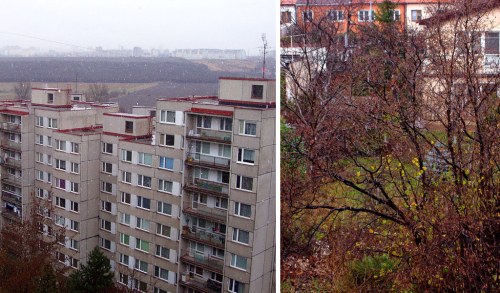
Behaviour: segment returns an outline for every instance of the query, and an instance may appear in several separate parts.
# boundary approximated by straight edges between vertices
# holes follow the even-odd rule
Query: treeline
[[[245,77],[259,77],[257,73],[252,72],[240,73],[225,71],[211,71],[206,65],[193,63],[187,60],[176,58],[0,58],[0,82],[34,81],[41,82],[74,82],[76,78],[81,82],[100,82],[108,83],[112,82],[135,83],[141,83],[163,81],[167,81],[183,83],[206,83],[217,82],[220,76]]]

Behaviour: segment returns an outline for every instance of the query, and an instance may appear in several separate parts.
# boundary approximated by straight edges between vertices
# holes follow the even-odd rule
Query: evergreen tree
[[[375,20],[381,23],[390,24],[391,24],[395,21],[394,17],[394,13],[396,5],[392,2],[387,0],[384,0],[379,6],[379,8],[377,12],[375,12]]]
[[[67,288],[69,292],[84,293],[96,293],[105,291],[114,285],[113,282],[113,275],[111,272],[111,266],[109,261],[100,250],[97,246],[90,253],[88,257],[87,265],[81,265],[81,269],[71,274],[67,281]]]
[[[55,272],[53,268],[50,264],[47,263],[44,267],[40,277],[38,286],[36,290],[35,289],[35,293],[55,293],[59,292],[57,284],[57,281]]]

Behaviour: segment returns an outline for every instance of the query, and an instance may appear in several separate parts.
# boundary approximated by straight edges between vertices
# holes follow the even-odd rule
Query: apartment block
[[[53,213],[45,216],[54,219],[54,227],[43,227],[44,237],[54,237],[55,226],[66,227],[66,234],[57,257],[59,264],[78,269],[94,246],[99,246],[110,261],[118,283],[143,292],[275,292],[276,164],[275,158],[276,146],[276,80],[261,79],[219,78],[219,96],[158,99],[155,108],[135,107],[132,114],[118,113],[118,105],[86,102],[83,95],[60,89],[33,89],[32,101],[11,101],[0,104],[2,164],[1,180],[2,190],[2,214],[0,225],[6,222],[19,222],[26,219],[32,193],[53,205]]]

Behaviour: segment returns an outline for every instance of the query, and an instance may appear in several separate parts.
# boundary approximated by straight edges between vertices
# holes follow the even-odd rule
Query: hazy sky
[[[170,49],[205,48],[238,49],[250,50],[251,55],[257,54],[262,45],[261,34],[266,33],[269,46],[275,49],[276,43],[276,9],[278,0],[254,0],[250,1],[234,0],[73,0],[0,0],[3,5],[0,11],[0,47],[9,46],[52,48],[60,50],[71,50],[71,46],[58,44],[57,42],[85,48],[101,46],[105,49],[119,49],[121,45],[126,49],[132,49],[135,45],[146,49],[157,48]],[[43,41],[38,39],[50,40],[54,42]]]

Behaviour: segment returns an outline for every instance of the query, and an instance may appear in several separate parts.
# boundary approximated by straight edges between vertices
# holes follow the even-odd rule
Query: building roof
[[[462,10],[455,6],[443,12],[438,13],[431,17],[418,21],[419,24],[428,26],[431,25],[435,25],[449,20],[454,19],[467,14],[473,14],[477,12],[486,11],[496,8],[500,6],[500,0],[477,0],[471,3],[470,9],[466,11]]]
[[[297,1],[298,0],[281,0],[280,4],[283,5],[295,5]]]
[[[370,4],[370,0],[351,0],[353,1],[347,0],[296,0],[296,5],[333,5],[338,5],[361,4]],[[393,2],[396,4],[431,4],[441,2],[445,2],[446,0],[409,0],[401,0]],[[372,3],[374,5],[379,5],[382,1],[373,0]]]

